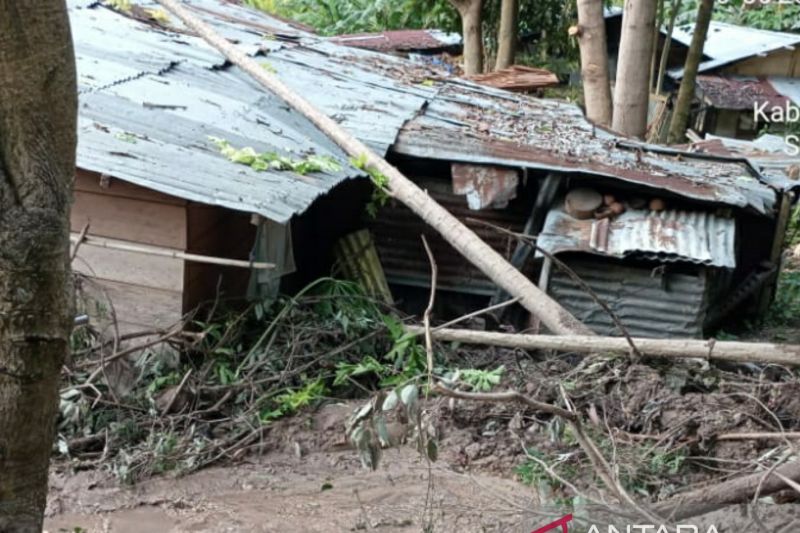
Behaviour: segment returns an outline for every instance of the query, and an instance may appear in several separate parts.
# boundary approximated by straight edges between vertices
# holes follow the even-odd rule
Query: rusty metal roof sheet
[[[751,77],[729,77],[705,75],[697,76],[696,90],[699,96],[712,106],[719,109],[752,111],[755,105],[760,105],[764,102],[770,108],[774,106],[783,108],[791,101],[776,89],[768,80]]]
[[[332,37],[331,41],[338,44],[382,52],[434,52],[458,49],[461,45],[461,38],[459,34],[432,29],[407,29],[403,30],[394,30],[372,33],[344,34]]]
[[[752,57],[769,53],[781,49],[791,49],[800,43],[800,34],[764,30],[720,22],[712,20],[703,50],[704,57],[710,58],[699,64],[699,72],[705,72],[738,61]],[[691,42],[694,31],[694,23],[674,27],[673,39],[688,47]],[[670,70],[669,74],[676,79],[682,78],[683,68]]]
[[[800,190],[800,155],[790,155],[786,137],[772,134],[765,134],[752,141],[710,135],[706,135],[706,139],[698,142],[692,143],[691,150],[703,153],[717,154],[725,156],[745,158],[761,171],[763,179],[779,190]]]
[[[452,81],[442,87],[421,113],[403,127],[392,150],[407,155],[473,163],[514,166],[617,179],[651,189],[665,191],[690,199],[747,208],[763,214],[771,214],[775,203],[775,191],[761,181],[758,172],[745,161],[717,160],[694,156],[686,152],[638,143],[596,127],[587,121],[578,107],[564,101],[520,97],[503,91],[462,82]]]
[[[566,213],[562,206],[552,209],[547,215],[544,227],[537,241],[541,248],[553,254],[565,252],[584,252],[618,258],[633,256],[661,261],[683,261],[724,268],[736,268],[735,244],[736,226],[734,219],[718,216],[708,212],[667,210],[659,212],[644,210],[628,210],[615,218],[579,220]]]

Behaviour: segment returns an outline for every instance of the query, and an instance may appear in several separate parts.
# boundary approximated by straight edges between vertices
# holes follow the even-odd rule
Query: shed
[[[371,229],[385,273],[395,291],[404,295],[429,285],[428,265],[418,234],[427,234],[440,264],[440,286],[472,305],[502,296],[489,280],[458,257],[456,252],[406,208],[391,201],[375,218],[365,217],[363,208],[371,189],[362,171],[351,166],[343,153],[308,122],[258,86],[177,21],[145,15],[158,5],[148,0],[135,1],[137,8],[125,14],[88,0],[68,0],[79,69],[80,97],[78,165],[72,228],[76,242],[88,222],[88,238],[78,249],[80,269],[88,275],[87,283],[108,293],[120,322],[131,327],[166,326],[203,301],[244,297],[248,286],[261,294],[282,282],[284,291],[331,271],[333,245],[339,237],[362,227]],[[542,265],[502,229],[538,235],[565,192],[580,183],[616,193],[664,197],[673,209],[706,218],[724,211],[728,226],[735,225],[735,253],[721,269],[728,271],[729,284],[719,293],[728,297],[772,256],[788,204],[783,184],[770,181],[745,159],[710,157],[633,142],[591,125],[574,104],[526,97],[448,76],[445,72],[401,58],[339,45],[256,11],[222,0],[190,0],[186,5],[322,110],[390,160],[531,277],[538,276]],[[288,170],[259,170],[232,162],[221,153],[213,138],[223,139],[233,146],[298,158],[321,155],[337,162],[340,169],[299,174]],[[277,268],[256,270],[242,266],[248,262],[271,263]],[[608,269],[595,253],[596,269]],[[644,258],[661,266],[663,256]],[[756,287],[763,293],[773,279]],[[625,296],[618,305],[634,305]],[[624,254],[615,261],[633,261]]]

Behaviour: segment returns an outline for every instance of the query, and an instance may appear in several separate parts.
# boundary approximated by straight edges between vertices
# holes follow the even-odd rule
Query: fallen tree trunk
[[[736,362],[753,362],[770,363],[791,366],[800,366],[800,345],[782,345],[778,344],[686,339],[675,340],[640,338],[633,338],[635,345],[642,355],[672,358],[700,358]],[[436,340],[528,349],[547,349],[567,352],[588,353],[607,353],[629,354],[630,346],[626,338],[591,336],[563,336],[516,334],[459,329],[432,329],[432,337]],[[424,334],[424,328],[417,326],[407,326],[408,331],[418,334]]]
[[[433,200],[420,188],[382,158],[340,126],[337,122],[320,112],[301,96],[295,93],[276,77],[186,9],[176,0],[156,0],[159,4],[176,16],[234,64],[241,68],[263,86],[281,98],[291,107],[307,118],[349,155],[366,163],[365,167],[374,175],[379,174],[385,177],[388,184],[388,192],[407,206],[438,232],[457,250],[499,286],[512,295],[519,297],[521,304],[556,334],[572,334],[577,333],[592,335],[591,331],[557,303],[535,286],[531,281],[449,212]]]
[[[724,507],[729,505],[747,503],[756,495],[765,496],[790,487],[785,479],[796,482],[800,482],[800,461],[786,464],[771,471],[755,473],[737,478],[712,486],[707,486],[677,495],[656,505],[654,509],[659,515],[667,517],[672,521],[676,521],[704,514]]]

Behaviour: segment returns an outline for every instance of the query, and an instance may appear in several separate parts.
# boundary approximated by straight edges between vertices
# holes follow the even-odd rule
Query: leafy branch
[[[227,140],[215,137],[208,137],[219,149],[221,154],[233,162],[249,166],[257,171],[277,170],[282,171],[292,171],[302,175],[317,172],[339,172],[342,168],[341,164],[333,158],[329,156],[310,155],[303,158],[293,158],[273,152],[258,153],[252,147],[236,148],[230,144]]]

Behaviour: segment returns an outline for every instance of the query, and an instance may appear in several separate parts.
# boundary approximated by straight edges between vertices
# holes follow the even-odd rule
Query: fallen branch
[[[796,482],[800,481],[800,462],[792,462],[784,465],[768,473],[766,479],[763,471],[741,477],[712,486],[707,486],[680,494],[656,505],[656,512],[664,516],[668,516],[673,520],[680,520],[707,513],[729,505],[747,503],[758,491],[761,496],[767,496],[790,486],[794,488],[790,481]]]
[[[379,176],[386,184],[386,192],[401,201],[444,237],[450,244],[499,286],[513,296],[518,296],[522,305],[556,334],[593,334],[589,329],[532,283],[529,279],[426,193],[389,163],[348,132],[333,119],[322,113],[304,98],[296,93],[249,56],[184,7],[176,0],[156,0],[160,5],[173,14],[228,59],[310,121],[354,159],[364,162],[358,165],[371,176]]]
[[[800,366],[800,345],[786,345],[767,343],[755,343],[728,341],[677,339],[668,340],[663,339],[634,338],[635,345],[643,355],[671,358],[698,358],[736,362],[755,362],[794,366]],[[551,350],[566,352],[627,354],[630,348],[625,338],[574,335],[564,336],[516,334],[459,329],[434,329],[431,333],[434,339],[441,341],[448,341],[513,348]],[[424,334],[424,328],[417,326],[406,326],[407,330],[419,335]]]

